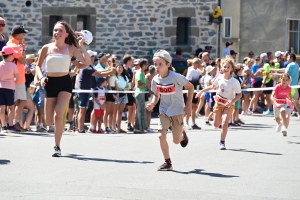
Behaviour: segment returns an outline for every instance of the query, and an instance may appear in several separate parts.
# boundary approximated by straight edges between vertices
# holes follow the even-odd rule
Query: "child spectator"
[[[15,81],[17,82],[19,81],[18,70],[17,65],[12,62],[14,58],[13,54],[17,52],[12,48],[10,47],[4,46],[2,50],[2,55],[4,60],[0,62],[0,118],[2,126],[2,130],[3,132],[12,131],[17,131],[17,129],[13,126],[14,108],[14,99]],[[5,119],[5,113],[6,105],[8,108],[8,118],[9,126],[7,127]]]
[[[105,87],[107,84],[106,78],[100,78],[98,79],[100,86],[94,89],[98,91],[98,93],[94,93],[94,109],[95,117],[94,126],[90,128],[92,133],[99,133],[101,134],[105,132],[101,129],[101,124],[103,120],[105,105],[105,103],[104,105],[106,99],[105,94]],[[97,129],[98,127],[98,131]]]

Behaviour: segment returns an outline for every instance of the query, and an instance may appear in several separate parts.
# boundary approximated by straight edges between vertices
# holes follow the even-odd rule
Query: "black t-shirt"
[[[92,81],[93,77],[92,74],[96,71],[91,65],[83,69],[80,69],[80,71],[78,75],[78,80],[77,89],[91,89],[92,87]]]
[[[130,83],[132,81],[133,77],[133,73],[131,68],[125,69],[126,71],[125,70],[125,75],[126,75]]]
[[[31,83],[32,83],[34,79],[34,75],[31,73],[27,74],[25,74],[25,84],[26,88],[29,88]],[[29,65],[28,68],[32,69],[33,67],[34,69],[34,65]]]

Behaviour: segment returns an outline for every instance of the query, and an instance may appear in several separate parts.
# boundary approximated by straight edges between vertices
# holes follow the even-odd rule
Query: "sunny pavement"
[[[220,151],[218,147],[220,131],[205,125],[203,118],[198,118],[197,122],[203,130],[187,130],[190,141],[187,147],[183,149],[180,145],[174,145],[170,133],[168,138],[171,156],[174,170],[167,172],[156,171],[158,166],[164,162],[160,149],[157,134],[105,134],[99,135],[71,133],[66,132],[63,137],[61,146],[63,158],[51,158],[54,139],[52,134],[46,133],[0,134],[0,199],[40,199],[44,200],[53,199],[110,199],[152,199],[192,199],[255,200],[300,199],[300,121],[292,117],[287,138],[275,132],[275,122],[271,116],[246,116],[242,118],[247,124],[242,127],[230,128],[226,142],[227,151]],[[152,120],[153,128],[157,128],[158,118]],[[124,121],[121,125],[126,128]]]

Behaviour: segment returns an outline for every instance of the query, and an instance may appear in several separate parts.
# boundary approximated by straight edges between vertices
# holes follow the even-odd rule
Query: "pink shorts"
[[[96,109],[94,110],[95,116],[95,117],[99,118],[103,116],[104,114],[104,110],[100,109]]]

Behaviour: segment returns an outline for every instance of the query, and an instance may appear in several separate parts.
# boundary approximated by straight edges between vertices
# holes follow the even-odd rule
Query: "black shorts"
[[[135,101],[133,94],[134,93],[129,93],[127,94],[128,102],[126,105],[130,106],[134,106],[133,105]]]
[[[74,96],[74,94],[73,92],[70,100],[69,103],[69,108],[72,109],[74,108],[74,98],[73,100]]]
[[[107,93],[105,94],[106,98],[106,102],[115,102],[115,98],[112,96],[116,94],[117,93]],[[112,90],[115,90],[114,86],[113,88],[112,86]]]
[[[253,84],[253,88],[261,88],[262,84],[262,81],[257,81]]]
[[[58,77],[51,77],[47,76],[48,80],[46,83],[45,90],[45,98],[57,98],[58,94],[61,92],[67,92],[72,93],[72,88],[73,88],[70,75],[64,75],[66,76]]]
[[[273,80],[272,79],[264,86],[269,87],[273,87]],[[272,94],[273,90],[266,90],[262,92],[265,94]]]
[[[14,105],[14,90],[5,88],[0,88],[0,105],[3,106],[10,106]]]

